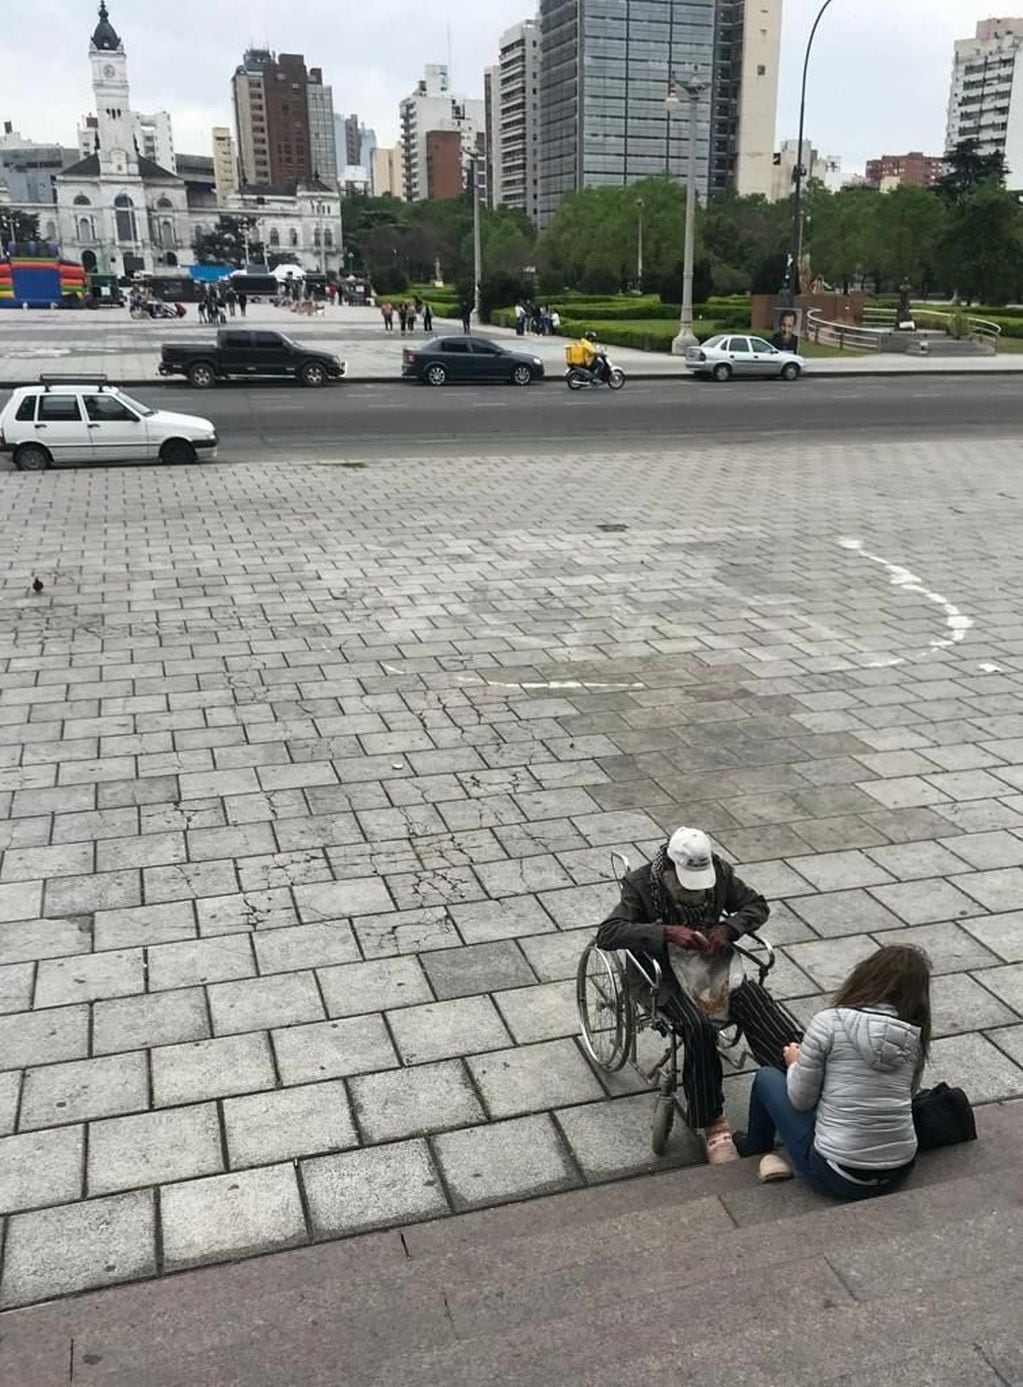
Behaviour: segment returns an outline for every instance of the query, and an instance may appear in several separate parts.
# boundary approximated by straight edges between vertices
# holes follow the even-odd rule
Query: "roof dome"
[[[92,44],[97,50],[115,51],[121,48],[121,40],[110,22],[105,0],[101,0],[99,8],[99,22],[92,36]]]

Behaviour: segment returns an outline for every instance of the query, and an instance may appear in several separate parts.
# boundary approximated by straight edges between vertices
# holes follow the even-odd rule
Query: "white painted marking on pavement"
[[[919,577],[906,568],[868,551],[861,540],[840,538],[838,542],[845,549],[859,553],[865,558],[883,567],[890,574],[890,583],[909,592],[916,593],[943,609],[945,616],[945,623],[951,633],[949,637],[932,639],[929,643],[930,648],[936,650],[946,648],[963,641],[967,630],[974,625],[973,619],[967,616],[940,594],[927,590]]]
[[[980,670],[986,673],[1000,673],[1004,672],[1004,668],[994,663],[986,662],[982,662],[977,666]]]
[[[606,683],[570,680],[564,681],[508,683],[474,678],[470,676],[459,676],[459,682],[463,684],[481,684],[490,687],[513,690],[535,691],[568,690],[623,691],[640,690],[646,687],[640,683]]]

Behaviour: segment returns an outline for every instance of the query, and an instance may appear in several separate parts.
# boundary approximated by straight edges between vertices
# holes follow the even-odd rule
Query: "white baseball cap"
[[[692,890],[712,889],[716,882],[716,872],[713,861],[710,841],[706,833],[696,828],[680,827],[672,834],[667,850],[681,887]]]

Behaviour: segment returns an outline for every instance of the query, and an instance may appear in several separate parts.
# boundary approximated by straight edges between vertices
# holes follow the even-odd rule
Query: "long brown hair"
[[[888,945],[880,948],[857,965],[834,996],[834,1007],[868,1008],[880,1005],[888,1005],[894,1008],[901,1019],[919,1028],[921,1060],[925,1060],[929,1052],[932,1031],[930,997],[931,962],[921,949],[905,945]]]

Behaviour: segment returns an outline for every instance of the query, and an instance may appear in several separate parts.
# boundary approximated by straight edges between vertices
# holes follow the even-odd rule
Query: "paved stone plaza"
[[[876,941],[914,941],[933,957],[936,1034],[931,1075],[963,1083],[979,1103],[1023,1094],[1023,602],[1018,581],[1018,445],[875,445],[814,451],[715,447],[644,456],[641,439],[619,456],[401,461],[354,467],[267,463],[2,474],[0,654],[0,1307],[647,1170],[650,1102],[633,1076],[611,1081],[592,1072],[576,1039],[573,970],[593,925],[614,902],[610,849],[641,861],[681,821],[703,825],[774,906],[767,936],[782,947],[773,989],[803,1018]],[[740,1121],[749,1076],[728,1078],[731,1116]],[[693,1144],[676,1132],[666,1164],[694,1160]]]

